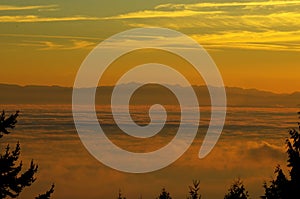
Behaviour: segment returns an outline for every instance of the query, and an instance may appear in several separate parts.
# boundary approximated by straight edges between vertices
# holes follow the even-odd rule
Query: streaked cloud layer
[[[23,46],[36,47],[40,50],[67,50],[86,49],[90,49],[96,45],[94,42],[87,41],[83,40],[78,40],[72,39],[66,44],[62,44],[51,41],[25,41],[22,43],[16,45]]]
[[[145,11],[141,11],[124,14],[119,15],[110,17],[106,17],[102,19],[139,19],[158,18],[164,18],[183,17],[187,17],[205,15],[211,15],[220,14],[223,12],[221,11],[197,11],[187,10],[169,11],[149,10],[143,10]]]
[[[300,27],[300,17],[299,10],[300,1],[263,1],[241,2],[226,2],[210,3],[206,2],[191,4],[161,4],[154,7],[153,10],[147,10],[119,15],[108,18],[109,19],[127,19],[128,24],[134,27],[157,26],[161,26],[162,23],[164,27],[174,28],[181,31],[194,32],[190,34],[202,44],[207,45],[210,49],[231,48],[248,49],[290,51],[299,51],[300,36],[298,31]],[[143,20],[136,20],[142,18],[143,15],[147,16]],[[169,18],[164,17],[171,13]],[[153,20],[150,18],[158,18]],[[148,16],[151,12],[151,17]]]
[[[142,27],[153,26],[173,28],[193,36],[197,40],[211,49],[233,48],[244,49],[273,50],[288,51],[298,51],[300,39],[299,31],[300,27],[300,13],[299,15],[300,4],[300,0],[288,1],[272,1],[266,0],[264,1],[249,1],[239,2],[235,1],[187,3],[176,3],[158,4],[149,9],[145,9],[113,15],[113,12],[110,16],[90,15],[59,15],[51,14],[46,16],[39,12],[41,14],[23,14],[23,11],[49,9],[62,9],[58,4],[46,5],[30,5],[24,6],[4,5],[0,5],[0,10],[5,11],[18,11],[19,15],[11,15],[7,12],[0,17],[0,23],[26,23],[57,22],[96,21],[109,23],[115,21],[124,24],[129,27]],[[55,48],[45,48],[49,50]]]
[[[41,17],[34,15],[17,15],[15,16],[0,16],[0,22],[25,22],[23,23],[30,22],[50,22],[69,21],[80,21],[95,20],[99,20],[99,18],[95,17],[76,16],[66,17]]]
[[[191,4],[171,4],[173,3],[166,4],[162,4],[155,7],[155,9],[189,9],[208,8],[213,8],[228,7],[247,6],[279,6],[296,5],[300,5],[300,1],[296,0],[292,1],[283,1],[277,0],[279,1],[274,0],[276,1],[259,1],[231,2],[221,2],[210,3],[212,2],[207,3],[207,2]]]
[[[21,6],[5,5],[0,5],[0,11],[13,11],[28,10],[45,9],[57,9],[58,7],[58,5],[37,5],[25,6]]]

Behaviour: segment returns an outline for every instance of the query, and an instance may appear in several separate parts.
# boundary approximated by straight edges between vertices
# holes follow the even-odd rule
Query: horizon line
[[[67,88],[72,89],[75,87],[71,86],[65,86],[53,84],[52,85],[40,84],[26,84],[8,83],[4,83],[0,82],[0,86],[5,85],[10,86],[27,87],[52,87]],[[247,90],[255,90],[257,91],[270,93],[277,94],[291,94],[300,93],[300,90],[296,90],[291,92],[278,92],[270,90],[266,90],[252,87],[245,88],[247,87],[232,86],[228,86],[224,85],[225,89],[228,88],[233,88]],[[129,82],[127,83],[123,83],[119,85],[139,84],[143,85],[145,83],[137,82]],[[169,84],[167,85],[174,86],[179,86],[183,88],[187,87],[189,86],[186,86],[178,84]],[[112,87],[115,85],[98,85],[97,88],[102,87]],[[202,85],[191,85],[197,87],[210,87],[202,83]],[[94,88],[92,87],[82,87],[78,88],[75,89],[83,89]],[[146,83],[149,84],[157,84],[154,82],[152,83]],[[212,87],[219,87],[217,86],[209,86]]]

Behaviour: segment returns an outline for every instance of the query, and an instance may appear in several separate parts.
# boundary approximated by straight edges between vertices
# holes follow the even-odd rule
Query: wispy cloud
[[[10,11],[27,10],[32,10],[49,9],[57,9],[58,7],[58,5],[41,5],[25,6],[20,6],[4,5],[0,5],[0,11]]]
[[[156,11],[166,10],[164,12],[171,12],[168,10],[173,10],[173,12],[195,12],[207,10],[216,11],[220,7],[249,6],[254,8],[249,12],[240,8],[236,9],[222,9],[223,13],[215,14],[204,14],[199,17],[195,15],[184,17],[177,17],[163,18],[155,20],[132,21],[128,21],[127,25],[134,27],[161,26],[176,29],[190,35],[207,48],[217,50],[228,48],[263,50],[288,51],[300,51],[300,31],[300,15],[297,11],[298,6],[294,5],[300,5],[300,1],[270,1],[248,2],[213,3],[183,4],[164,4],[155,7]],[[278,10],[278,6],[286,6],[291,4],[293,6]],[[275,10],[271,11],[265,6],[276,6]]]
[[[155,9],[170,9],[175,10],[173,9],[180,10],[192,10],[202,8],[213,8],[228,7],[247,6],[277,6],[286,5],[284,6],[291,5],[300,5],[300,1],[296,0],[290,1],[283,1],[277,0],[279,1],[262,1],[242,2],[234,2],[214,3],[206,3],[186,4],[171,4],[173,3],[166,4],[162,4],[155,7]]]
[[[60,10],[60,8],[44,8],[42,9],[38,9],[39,12],[43,12],[56,11]]]
[[[159,5],[150,9],[113,15],[105,17],[93,16],[66,16],[62,17],[35,15],[28,15],[0,16],[0,23],[23,23],[46,22],[77,21],[96,21],[119,20],[131,27],[140,27],[155,26],[176,29],[190,35],[206,47],[212,49],[236,48],[241,49],[249,49],[291,51],[300,51],[299,43],[300,41],[300,14],[298,10],[300,6],[300,0],[289,0],[285,1],[281,0],[264,0],[260,1],[246,1],[220,2],[181,4],[172,3]],[[23,37],[34,38],[36,37],[41,38],[39,42],[24,43],[21,45],[35,45],[41,49],[47,50],[58,49],[72,49],[89,48],[94,42],[104,38],[96,38],[69,36],[28,35],[16,34],[0,34],[2,36]],[[1,5],[0,10],[38,10],[57,9],[58,5],[15,6],[9,6]],[[60,41],[52,39],[66,39],[62,45]],[[245,9],[252,9],[250,11]]]
[[[50,41],[24,41],[21,43],[17,44],[18,46],[22,46],[37,47],[38,50],[69,50],[86,49],[90,49],[96,45],[96,43],[94,42],[82,40],[77,40],[73,39],[66,43],[67,42],[62,43]]]
[[[288,30],[299,30],[300,26],[300,13],[296,12],[279,12],[281,13],[261,14],[245,14],[237,16],[233,15],[223,14],[218,15],[202,16],[200,20],[193,18],[174,19],[170,20],[150,21],[145,21],[138,26],[148,25],[155,26],[159,24],[163,25],[163,26],[177,29],[192,28],[197,29],[206,28],[206,31],[216,32],[217,31],[226,29],[229,30],[252,30],[256,31],[277,30],[283,29]],[[129,25],[131,24],[134,26],[140,23],[131,23],[130,21]]]
[[[99,18],[97,17],[79,16],[61,17],[42,17],[34,15],[18,15],[14,16],[0,16],[0,22],[4,23],[4,22],[8,23],[9,22],[20,22],[18,23],[25,22],[49,22],[68,21],[84,21],[99,20]]]
[[[299,46],[300,38],[300,31],[285,31],[287,32],[275,31],[257,32],[245,31],[235,32],[227,31],[229,32],[224,32],[216,34],[196,35],[192,35],[193,38],[208,48],[213,49],[235,48],[244,49],[262,50],[285,51],[300,51],[300,44]]]
[[[80,40],[72,40],[73,44],[74,45],[66,49],[72,49],[70,50],[77,49],[89,49],[95,46],[96,44],[96,43],[88,41]]]
[[[12,37],[29,38],[42,38],[59,39],[78,39],[89,40],[93,40],[97,41],[101,39],[102,38],[96,37],[90,37],[80,36],[64,35],[47,35],[31,34],[0,34],[0,36],[5,37]]]
[[[158,18],[164,18],[183,17],[187,17],[201,15],[211,15],[223,13],[222,11],[194,11],[190,10],[176,11],[167,11],[149,10],[143,10],[145,11],[132,12],[125,14],[118,15],[109,17],[102,18],[105,19],[139,19]]]
[[[218,14],[226,14],[227,12],[223,10],[221,12],[220,8],[225,7],[244,7],[244,9],[253,7],[260,8],[270,6],[291,6],[300,5],[300,0],[288,1],[282,1],[265,1],[243,2],[234,2],[212,3],[207,3],[185,4],[171,4],[173,3],[166,4],[162,4],[155,7],[151,10],[146,10],[134,12],[131,12],[114,16],[106,17],[102,19],[138,19],[161,18],[170,18],[170,19],[183,17],[202,16],[212,16]]]

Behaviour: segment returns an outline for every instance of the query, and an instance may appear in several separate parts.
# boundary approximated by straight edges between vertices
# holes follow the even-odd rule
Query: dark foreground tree
[[[164,187],[162,190],[162,191],[157,199],[172,199],[169,192],[168,193]]]
[[[229,189],[228,192],[224,197],[224,199],[247,199],[249,198],[248,191],[246,191],[246,190],[243,183],[240,179],[236,179],[238,180],[235,180]]]
[[[289,171],[290,179],[290,183],[289,190],[288,190],[292,197],[289,198],[295,198],[299,199],[300,197],[300,134],[299,136],[300,128],[300,122],[298,122],[298,130],[292,128],[289,132],[290,138],[286,140],[288,158],[287,162],[287,166],[291,169]],[[300,111],[298,114],[300,120]]]
[[[189,190],[189,197],[188,195],[187,199],[201,199],[201,195],[198,193],[200,188],[200,181],[198,180],[193,180],[193,184],[194,185],[190,186],[189,187],[190,192]]]
[[[260,198],[267,199],[300,199],[300,134],[299,136],[300,128],[300,122],[298,122],[298,130],[294,129],[289,130],[289,138],[286,139],[287,154],[288,156],[287,165],[290,169],[289,171],[290,179],[287,178],[279,166],[275,169],[276,179],[271,181],[269,186],[264,182],[265,195]],[[298,112],[299,117],[300,116],[300,112]]]
[[[277,176],[275,180],[270,181],[270,185],[268,186],[265,182],[263,186],[265,190],[265,195],[260,198],[265,199],[281,199],[288,198],[286,197],[290,194],[286,191],[288,191],[289,182],[279,165],[278,165],[276,169],[275,168],[275,173]]]
[[[19,161],[20,151],[20,145],[18,142],[15,147],[12,151],[9,145],[6,146],[4,153],[0,153],[0,199],[7,198],[7,197],[14,198],[18,197],[24,188],[31,186],[36,179],[34,176],[38,169],[38,165],[36,165],[32,160],[29,167],[26,171],[22,171],[23,166],[22,161]],[[7,130],[15,128],[15,124],[17,123],[17,118],[19,114],[18,110],[15,114],[13,114],[8,117],[5,116],[5,112],[3,111],[0,117],[0,139],[3,135],[11,133]],[[54,190],[54,186],[52,186],[51,189],[44,194],[40,195],[35,198],[42,199],[46,199],[50,197]]]

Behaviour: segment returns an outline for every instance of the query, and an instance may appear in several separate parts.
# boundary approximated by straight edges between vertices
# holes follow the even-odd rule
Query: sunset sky
[[[300,50],[300,0],[276,0],[272,1],[262,0],[251,1],[223,0],[192,0],[188,1],[180,0],[116,0],[112,1],[96,0],[81,1],[77,0],[49,0],[45,1],[31,0],[26,1],[2,0],[0,4],[0,54],[1,78],[0,83],[27,85],[49,85],[72,86],[78,69],[82,61],[87,55],[98,43],[114,34],[133,28],[154,26],[174,29],[190,36],[199,42],[210,54],[216,63],[223,77],[225,85],[246,88],[255,88],[268,91],[289,93],[300,90],[299,72]]]

